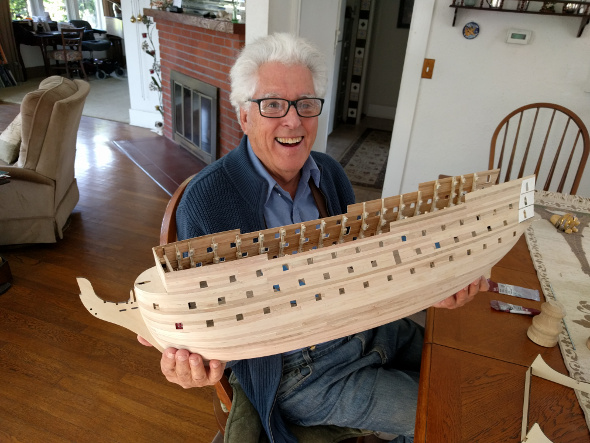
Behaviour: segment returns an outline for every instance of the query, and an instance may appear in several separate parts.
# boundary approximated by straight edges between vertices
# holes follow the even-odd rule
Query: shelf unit
[[[0,43],[0,88],[15,86],[17,85],[16,81],[13,75],[8,66],[8,61],[2,47]]]
[[[469,6],[465,5],[465,0],[453,0],[450,7],[455,9],[452,26],[455,26],[458,12],[460,10],[473,10],[489,12],[532,14],[547,16],[559,16],[564,17],[577,18],[581,20],[577,35],[577,38],[581,36],[585,27],[590,21],[590,2],[561,0],[548,1],[542,0],[531,0],[527,1],[517,0],[476,0],[474,6]],[[546,11],[541,10],[545,4],[554,4],[554,12]]]

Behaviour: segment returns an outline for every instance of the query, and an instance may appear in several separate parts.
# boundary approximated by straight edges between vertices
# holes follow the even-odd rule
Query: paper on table
[[[536,422],[526,436],[522,443],[552,443],[544,434],[539,426]]]
[[[584,392],[590,393],[590,383],[580,382],[556,371],[547,364],[539,354],[533,362],[526,374],[525,385],[525,391],[523,409],[523,415],[521,437],[523,443],[540,443],[551,442],[542,432],[538,424],[534,425],[525,437],[528,418],[528,411],[530,391],[530,376],[534,375],[570,388]]]

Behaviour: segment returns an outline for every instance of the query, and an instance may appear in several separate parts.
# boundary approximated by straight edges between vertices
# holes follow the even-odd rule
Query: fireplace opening
[[[214,86],[176,71],[171,71],[172,132],[174,140],[209,165],[217,159],[218,88]]]

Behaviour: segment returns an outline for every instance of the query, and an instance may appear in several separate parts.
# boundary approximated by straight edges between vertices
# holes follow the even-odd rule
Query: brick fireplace
[[[236,114],[229,101],[230,86],[229,79],[229,71],[240,50],[245,44],[245,25],[222,21],[207,19],[192,14],[179,14],[151,9],[144,9],[144,14],[153,18],[156,23],[159,39],[164,115],[164,137],[174,141],[172,113],[171,82],[171,72],[175,71],[213,86],[219,89],[217,124],[217,154],[212,158],[218,158],[226,154],[237,146],[242,136],[242,132],[237,120]]]

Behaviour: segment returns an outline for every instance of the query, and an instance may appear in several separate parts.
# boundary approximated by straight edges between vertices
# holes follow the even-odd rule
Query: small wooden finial
[[[542,304],[541,309],[541,313],[533,318],[531,326],[527,329],[527,335],[532,341],[541,346],[548,347],[552,347],[557,344],[559,334],[562,328],[562,319],[566,316],[564,307],[558,302],[553,300],[550,300]]]

